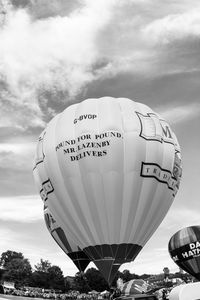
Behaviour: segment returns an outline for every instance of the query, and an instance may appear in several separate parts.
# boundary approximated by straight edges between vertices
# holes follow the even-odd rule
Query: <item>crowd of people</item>
[[[85,294],[87,293],[82,294],[77,291],[72,290],[66,293],[55,293],[57,292],[47,290],[26,288],[27,289],[9,289],[5,288],[4,290],[4,294],[7,294],[17,296],[26,297],[39,298],[57,300],[104,300],[108,299],[112,300],[112,299],[116,298],[116,295],[111,293],[104,294],[104,295],[100,293],[91,293]],[[159,300],[167,300],[171,289],[162,289],[155,292],[155,293]]]
[[[18,289],[14,289],[4,288],[4,294],[8,294],[11,295],[24,297],[41,298],[45,299],[64,300],[101,300],[106,298],[105,296],[101,295],[101,297],[99,297],[100,293],[94,293],[82,294],[77,291],[72,290],[67,292],[68,293],[57,293],[53,290],[35,289],[30,288]]]
[[[5,288],[4,290],[4,294],[7,294],[16,296],[27,297],[57,300],[104,300],[108,299],[112,300],[118,296],[120,296],[115,294],[117,293],[107,293],[103,294],[99,293],[80,293],[77,291],[72,290],[66,293],[56,293],[55,291],[40,289],[24,288],[26,289],[11,289]],[[164,300],[168,299],[169,291],[171,290],[167,289],[162,289],[155,293],[159,300]]]
[[[27,297],[38,298],[53,300],[109,300],[113,300],[118,297],[120,297],[119,290],[120,289],[114,289],[110,292],[106,291],[102,292],[102,293],[94,291],[87,293],[81,293],[77,291],[73,290],[71,290],[65,293],[60,292],[52,290],[47,290],[40,288],[32,288],[30,287],[18,289],[14,288],[8,288],[4,287],[4,289],[3,293],[5,294],[23,297]],[[157,289],[153,291],[153,294],[157,296],[158,300],[165,300],[169,299],[169,294],[173,286],[169,288],[163,288]]]
[[[30,297],[34,298],[53,299],[58,299],[67,300],[69,299],[76,300],[79,293],[75,291],[71,291],[68,293],[63,294],[61,293],[56,293],[56,292],[52,290],[52,291],[41,289],[23,288],[25,289],[12,289],[4,288],[4,294],[15,295],[13,296]]]

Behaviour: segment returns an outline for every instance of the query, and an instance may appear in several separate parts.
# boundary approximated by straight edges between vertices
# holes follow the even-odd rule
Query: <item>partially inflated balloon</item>
[[[106,97],[98,99],[88,99],[78,104],[71,105],[49,123],[39,139],[34,168],[34,176],[42,198],[52,213],[76,244],[80,246],[101,271],[109,283],[111,283],[119,267],[122,263],[134,260],[137,255],[162,221],[172,203],[179,186],[181,174],[181,166],[180,149],[176,137],[167,122],[145,105],[125,98],[117,98]],[[45,176],[40,175],[41,165],[45,170]]]
[[[90,260],[86,254],[71,240],[69,239],[64,231],[61,227],[56,221],[53,217],[48,208],[46,207],[44,210],[44,217],[47,228],[53,238],[64,252],[70,257],[81,273],[82,272],[83,272],[90,262]]]
[[[170,255],[176,264],[184,270],[199,280],[200,280],[200,226],[191,226],[182,229],[175,233],[170,239],[168,247]]]
[[[146,293],[150,287],[144,280],[140,279],[132,279],[131,281],[125,282],[121,288],[121,294],[124,295],[130,295]]]

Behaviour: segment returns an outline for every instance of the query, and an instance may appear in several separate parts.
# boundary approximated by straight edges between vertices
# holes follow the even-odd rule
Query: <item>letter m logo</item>
[[[160,122],[162,129],[163,138],[164,142],[173,143],[173,145],[175,141],[174,140],[174,135],[169,125],[166,121],[162,120],[160,120]]]
[[[140,121],[141,127],[141,129],[140,136],[145,139],[151,141],[157,141],[162,143],[164,142],[174,144],[172,145],[176,144],[176,139],[169,125],[166,121],[159,118],[159,116],[153,113],[148,113],[144,115],[138,112],[136,112],[137,115]]]

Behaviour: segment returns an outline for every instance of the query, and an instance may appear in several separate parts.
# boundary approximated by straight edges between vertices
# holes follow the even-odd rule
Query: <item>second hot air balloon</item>
[[[39,139],[35,160],[34,175],[41,197],[55,217],[73,240],[88,256],[96,265],[110,284],[122,263],[134,260],[142,248],[152,235],[162,221],[173,201],[179,187],[181,175],[181,163],[180,148],[174,133],[168,123],[146,105],[124,98],[103,97],[98,99],[88,99],[78,104],[72,105],[52,119],[43,132]],[[45,176],[40,176],[41,164],[45,170]]]
[[[184,228],[183,228],[174,234],[171,238],[169,242],[168,247],[170,255],[176,264],[184,270],[193,276],[197,279],[200,280],[200,225],[194,225],[196,226],[191,226]]]

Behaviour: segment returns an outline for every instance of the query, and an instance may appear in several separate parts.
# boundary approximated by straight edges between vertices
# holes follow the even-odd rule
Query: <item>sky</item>
[[[139,275],[146,273],[155,274],[162,273],[164,267],[168,267],[172,273],[179,270],[168,254],[168,241],[175,232],[187,226],[200,224],[200,157],[199,153],[200,145],[199,131],[200,123],[200,0],[94,0],[11,0],[0,0],[0,178],[0,254],[8,250],[22,252],[29,260],[33,268],[41,259],[47,259],[54,265],[58,265],[65,275],[75,275],[78,270],[54,241],[47,230],[43,217],[43,203],[39,196],[33,179],[32,170],[36,143],[39,135],[51,119],[71,104],[80,102],[88,98],[97,98],[105,96],[118,97],[126,97],[149,106],[169,122],[179,141],[182,152],[183,175],[180,188],[168,213],[152,237],[145,246],[134,262],[125,264],[119,270],[127,269]],[[90,263],[89,267],[95,266]]]

